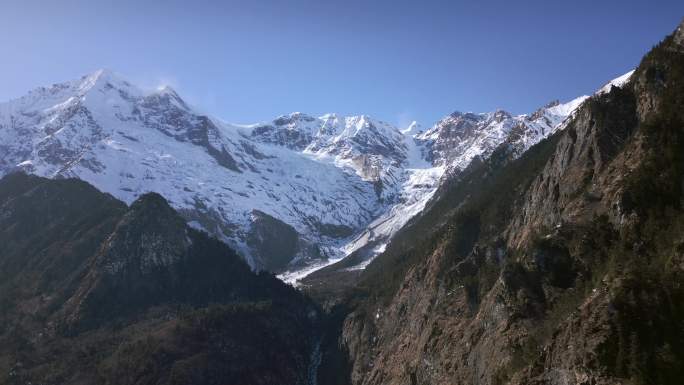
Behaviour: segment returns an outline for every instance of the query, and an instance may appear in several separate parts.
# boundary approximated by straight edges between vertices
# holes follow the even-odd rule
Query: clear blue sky
[[[633,68],[647,50],[675,28],[684,15],[684,0],[457,1],[348,0],[142,1],[62,1],[0,0],[0,101],[19,96],[34,87],[71,79],[105,66],[144,86],[171,84],[186,100],[207,112],[232,122],[243,123],[268,120],[287,112],[366,114],[394,123],[415,119],[426,126],[452,111],[488,111],[500,107],[515,113],[526,113],[555,98],[566,100],[592,91],[603,83]]]

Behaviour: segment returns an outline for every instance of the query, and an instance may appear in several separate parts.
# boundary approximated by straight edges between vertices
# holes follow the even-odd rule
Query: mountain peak
[[[285,115],[278,116],[273,122],[276,126],[287,126],[291,125],[296,122],[312,122],[316,119],[304,113],[300,112],[292,112],[292,113]]]
[[[95,91],[106,93],[111,90],[123,91],[125,94],[137,96],[142,96],[142,91],[128,81],[122,76],[109,69],[100,69],[80,78],[76,84],[76,92],[82,96]]]
[[[560,105],[560,101],[557,99],[555,99],[546,104],[543,108],[545,109],[554,107]]]
[[[441,120],[440,122],[450,119],[454,119],[456,120],[463,119],[476,121],[477,120],[481,120],[483,116],[486,116],[487,114],[476,113],[472,112],[464,112],[456,110]]]
[[[680,46],[684,46],[684,17],[681,22],[675,31],[674,38],[674,42]]]
[[[167,211],[172,210],[165,198],[162,197],[159,193],[155,192],[147,192],[138,197],[131,205],[131,209],[140,209],[146,207],[151,207],[158,211]]]
[[[131,84],[122,77],[111,70],[106,68],[102,68],[82,77],[82,84],[88,86],[93,86],[97,84],[117,84],[122,83],[130,86]]]
[[[153,93],[147,96],[151,98],[161,101],[165,104],[172,104],[181,109],[186,111],[191,110],[185,102],[171,86],[166,85],[159,88]]]
[[[189,245],[185,222],[159,193],[146,193],[139,197],[130,207],[127,213],[122,217],[103,252],[102,263],[110,273],[116,273],[134,267],[142,272],[148,273],[161,266],[168,266],[178,261]]]
[[[616,87],[621,88],[630,80],[635,70],[632,70],[612,80],[606,84],[595,93],[600,95],[611,91],[612,87]]]
[[[178,94],[175,89],[168,85],[163,85],[159,87],[158,86],[157,92],[158,94],[165,95],[171,95],[178,96]]]
[[[495,121],[500,122],[506,119],[508,119],[512,117],[512,115],[508,112],[502,109],[496,109],[492,116],[493,117]]]
[[[114,72],[111,69],[107,68],[100,68],[95,71],[88,76],[90,76],[98,78],[111,78],[116,76]]]
[[[318,118],[326,122],[333,122],[344,118],[343,116],[337,113],[327,113],[323,115]]]

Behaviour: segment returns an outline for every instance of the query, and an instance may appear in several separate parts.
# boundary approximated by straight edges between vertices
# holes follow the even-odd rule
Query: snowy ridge
[[[369,224],[366,230],[361,233],[344,247],[345,255],[360,251],[367,255],[367,259],[353,269],[364,269],[374,256],[382,252],[393,235],[413,217],[421,212],[444,180],[463,170],[476,157],[486,158],[501,144],[506,143],[512,147],[515,154],[520,155],[535,144],[557,131],[564,129],[571,117],[589,96],[583,95],[565,103],[555,101],[529,115],[514,116],[503,110],[479,114],[455,112],[441,120],[428,130],[423,133],[415,122],[401,132],[413,139],[408,141],[409,154],[413,154],[405,170],[407,176],[402,185],[398,203],[391,206],[381,215]],[[633,70],[615,79],[595,93],[609,92],[611,86],[622,87],[630,80]]]
[[[354,252],[363,252],[367,257],[362,267],[383,250],[386,243],[411,217],[420,213],[445,178],[467,166],[474,157],[486,157],[505,141],[521,152],[559,128],[587,97],[582,97],[565,104],[553,103],[529,115],[514,116],[502,110],[484,114],[452,113],[424,132],[415,122],[403,130],[367,116],[341,116],[334,113],[315,118],[299,112],[281,116],[270,122],[245,126],[231,125],[195,111],[170,87],[145,92],[111,71],[101,70],[79,79],[33,90],[23,97],[0,104],[0,176],[17,169],[47,177],[78,177],[128,203],[147,191],[159,192],[193,225],[219,237],[239,250],[254,268],[283,272],[282,278],[291,281]],[[627,80],[615,80],[618,87]]]
[[[228,125],[194,112],[169,88],[146,94],[108,71],[99,71],[78,80],[35,90],[25,97],[2,104],[0,111],[0,173],[4,174],[18,168],[47,177],[78,177],[129,203],[147,191],[159,192],[193,224],[219,236],[247,256],[252,266],[260,268],[269,265],[249,244],[255,209],[293,227],[301,236],[293,247],[290,262],[339,255],[337,244],[346,234],[361,229],[377,215],[381,208],[374,186],[347,169],[315,160],[311,156],[250,139],[248,129]]]
[[[614,87],[622,88],[631,78],[631,77],[636,70],[632,70],[609,82],[596,92],[596,94],[602,94],[610,92],[611,88]]]
[[[410,219],[421,212],[444,180],[463,170],[476,157],[488,157],[494,149],[505,142],[514,147],[517,154],[521,154],[530,147],[563,126],[563,122],[576,110],[587,97],[584,96],[564,104],[554,102],[530,115],[513,116],[503,110],[482,114],[464,113],[456,112],[444,118],[427,131],[421,132],[414,127],[410,127],[404,131],[411,140],[407,140],[411,160],[405,168],[406,176],[401,187],[398,202],[369,224],[367,229],[345,246],[344,250],[347,255],[356,252],[364,253],[367,259],[354,269],[364,268],[374,256],[384,251],[387,243]]]
[[[402,165],[407,157],[407,147],[405,136],[395,127],[387,123],[373,119],[365,115],[348,117],[329,114],[316,118],[300,113],[294,113],[275,119],[272,123],[259,125],[252,127],[251,137],[256,141],[273,144],[303,153],[320,162],[333,164],[337,167],[353,170],[362,179],[373,184],[381,200],[391,200],[396,193],[393,188],[399,181]]]

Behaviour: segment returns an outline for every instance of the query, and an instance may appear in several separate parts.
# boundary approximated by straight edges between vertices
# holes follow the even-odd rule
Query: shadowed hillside
[[[227,384],[295,384],[307,382],[317,339],[318,310],[301,295],[269,274],[254,274],[239,256],[226,246],[203,233],[190,229],[162,197],[156,194],[143,195],[129,207],[83,182],[76,180],[51,180],[13,173],[0,181],[0,383],[13,384],[37,383],[50,384]]]

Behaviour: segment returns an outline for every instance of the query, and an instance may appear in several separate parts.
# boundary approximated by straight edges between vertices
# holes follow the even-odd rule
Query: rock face
[[[343,323],[340,342],[352,366],[352,384],[560,384],[679,383],[684,373],[683,337],[684,291],[679,283],[684,275],[682,186],[684,165],[684,52],[680,28],[647,54],[628,81],[614,82],[584,102],[565,127],[518,156],[514,146],[500,145],[485,162],[471,162],[428,206],[426,212],[411,222],[361,274],[359,285],[346,303],[354,308]],[[506,114],[486,115],[454,114],[431,149],[454,148],[448,144],[487,121],[505,128]]]
[[[474,157],[487,158],[501,143],[506,142],[515,147],[517,152],[521,153],[542,139],[548,136],[563,126],[563,122],[578,108],[587,97],[583,96],[562,105],[556,101],[551,103],[529,115],[513,116],[506,111],[500,110],[491,113],[481,114],[455,112],[442,120],[429,130],[417,136],[418,140],[425,141],[429,158],[433,163],[463,171]]]
[[[391,125],[366,116],[348,117],[330,114],[317,118],[298,113],[282,116],[268,123],[245,126],[231,125],[197,112],[169,87],[146,92],[110,71],[102,70],[77,80],[36,89],[23,97],[0,105],[0,176],[18,169],[49,178],[77,177],[129,204],[148,191],[161,194],[192,226],[213,234],[239,251],[253,268],[277,272],[292,271],[327,263],[359,250],[366,254],[365,263],[383,249],[384,245],[411,217],[420,212],[444,180],[447,169],[456,173],[477,157],[486,157],[503,141],[519,143],[521,151],[554,131],[579,103],[549,106],[531,115],[515,117],[502,111],[490,114],[460,114],[474,117],[470,124],[451,115],[423,134],[415,124],[404,133]],[[259,233],[261,239],[297,238],[297,246],[283,249],[294,254],[267,256],[269,248],[253,242],[266,215],[285,226],[269,226],[274,231],[284,228],[287,235]],[[452,149],[455,140],[464,144]]]
[[[0,362],[0,383],[80,384],[85,383],[124,384],[156,383],[302,384],[310,381],[317,346],[319,315],[317,307],[293,289],[269,274],[255,274],[235,252],[220,242],[189,227],[161,196],[153,193],[142,195],[130,207],[81,181],[71,179],[51,180],[20,174],[11,174],[0,180]]]
[[[342,268],[361,269],[368,264],[373,257],[384,250],[387,244],[398,231],[415,216],[420,214],[434,195],[448,186],[471,162],[486,159],[503,143],[511,149],[510,156],[517,157],[539,141],[564,128],[567,120],[588,97],[582,96],[564,104],[557,102],[551,103],[529,115],[514,116],[502,110],[484,114],[464,113],[456,112],[444,118],[424,133],[414,125],[405,131],[405,135],[412,135],[413,141],[408,144],[408,159],[415,159],[406,170],[406,176],[398,193],[399,200],[369,224],[344,247],[345,254],[353,256],[340,263]],[[352,266],[352,260],[356,265]]]

